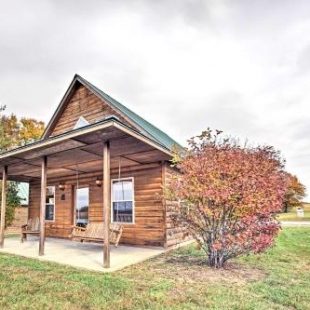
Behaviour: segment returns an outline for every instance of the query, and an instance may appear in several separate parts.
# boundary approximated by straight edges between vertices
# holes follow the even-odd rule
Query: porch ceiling
[[[103,142],[109,140],[110,144],[111,168],[117,168],[119,163],[119,157],[121,157],[122,167],[127,167],[161,161],[170,159],[171,155],[169,151],[155,144],[147,138],[115,121],[111,121],[87,128],[82,128],[79,130],[38,142],[10,152],[0,155],[0,175],[2,176],[2,169],[6,164],[8,167],[8,179],[19,181],[29,181],[36,178],[40,178],[41,174],[41,160],[42,156],[47,156],[48,178],[59,178],[67,176],[75,175],[77,168],[80,173],[102,171],[103,149]]]

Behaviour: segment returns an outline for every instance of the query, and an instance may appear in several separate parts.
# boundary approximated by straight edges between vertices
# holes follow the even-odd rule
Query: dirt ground
[[[265,271],[250,266],[244,263],[228,262],[223,269],[215,269],[207,266],[205,260],[205,256],[198,257],[194,257],[179,255],[176,253],[169,252],[159,256],[151,260],[146,264],[145,273],[141,270],[141,266],[136,266],[139,270],[138,274],[144,274],[144,275],[152,273],[158,275],[164,275],[165,279],[169,279],[180,282],[189,284],[194,282],[207,283],[220,283],[243,285],[248,282],[251,281],[265,278],[267,276]]]

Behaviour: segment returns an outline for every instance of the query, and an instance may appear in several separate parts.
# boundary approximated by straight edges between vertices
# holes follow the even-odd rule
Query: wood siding
[[[112,115],[116,116],[125,124],[131,126],[131,124],[125,119],[116,111],[112,109],[109,105],[102,100],[85,87],[82,85],[80,85],[75,92],[68,103],[52,131],[51,136],[53,136],[72,130],[77,122],[81,116],[90,123],[96,122]]]
[[[67,187],[64,191],[60,191],[57,187],[59,183],[55,184],[48,182],[48,186],[56,185],[55,200],[55,210],[54,221],[45,221],[46,232],[46,236],[50,236],[63,238],[67,238],[71,232],[71,228],[73,216],[72,200],[71,199],[72,195],[71,191],[71,187]],[[29,204],[29,218],[39,217],[41,212],[39,212],[41,196],[40,195],[40,182],[34,182],[30,184],[30,190],[29,197],[30,195]],[[65,200],[62,200],[62,195],[65,195]]]
[[[15,217],[12,223],[9,227],[6,228],[5,233],[6,234],[20,234],[22,225],[27,224],[28,216],[28,207],[24,206],[22,207],[17,207],[15,210]]]
[[[121,239],[121,243],[139,245],[164,246],[165,241],[164,232],[164,213],[162,197],[162,169],[160,164],[151,164],[147,165],[141,165],[137,167],[125,168],[121,170],[121,178],[134,178],[135,219],[135,223],[123,223],[124,227],[124,231]],[[55,202],[55,218],[54,222],[46,222],[46,236],[68,238],[71,231],[71,226],[74,222],[74,212],[73,207],[74,195],[76,184],[76,177],[57,180],[48,179],[48,185],[56,185]],[[95,178],[93,173],[80,175],[78,179],[79,187],[89,187],[89,222],[103,222],[102,189],[95,185]],[[40,196],[40,183],[38,181],[30,183],[29,217],[39,216]],[[117,169],[111,169],[111,179],[118,179],[118,173]],[[59,191],[58,186],[60,181],[64,181],[66,185],[65,191]],[[65,195],[65,200],[61,200],[61,195]],[[102,177],[99,173],[95,175]]]
[[[165,228],[166,234],[165,247],[172,247],[177,245],[190,239],[191,239],[187,232],[185,228],[181,227],[176,227],[172,220],[172,216],[177,212],[178,207],[178,202],[166,200],[165,203],[166,212],[165,221]],[[167,164],[166,164],[164,168],[164,173],[165,178],[164,183],[165,186],[169,187],[172,177],[176,174],[180,174],[172,168]]]

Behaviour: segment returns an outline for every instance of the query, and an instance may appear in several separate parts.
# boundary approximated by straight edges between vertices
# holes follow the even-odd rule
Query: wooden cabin
[[[29,182],[29,218],[40,217],[45,230],[41,233],[51,237],[68,238],[73,224],[83,226],[93,222],[103,222],[106,215],[111,223],[121,223],[124,227],[121,243],[135,245],[168,247],[174,245],[182,240],[182,233],[178,233],[173,226],[170,216],[173,205],[163,199],[163,189],[169,181],[173,172],[169,162],[172,156],[171,149],[177,143],[166,134],[129,109],[124,106],[87,81],[79,75],[75,75],[69,87],[46,128],[41,140],[7,152],[0,155],[0,168],[3,181],[10,180]]]

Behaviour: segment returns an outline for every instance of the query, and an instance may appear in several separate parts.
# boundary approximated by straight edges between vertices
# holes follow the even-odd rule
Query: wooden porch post
[[[46,202],[46,195],[47,175],[47,157],[43,155],[42,159],[41,168],[41,192],[40,213],[40,227],[39,248],[39,256],[45,255],[44,254],[45,232],[45,218],[46,208],[45,210]]]
[[[104,227],[104,231],[103,260],[103,264],[104,268],[110,268],[110,249],[109,236],[110,216],[109,218],[110,210],[110,155],[110,148],[109,141],[105,141],[103,147],[103,207]]]
[[[7,166],[4,166],[3,168],[2,187],[2,198],[1,213],[0,240],[0,247],[3,248],[4,242],[4,236],[5,222],[6,204],[6,197],[7,179],[7,170],[8,170]]]

